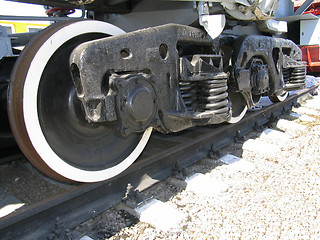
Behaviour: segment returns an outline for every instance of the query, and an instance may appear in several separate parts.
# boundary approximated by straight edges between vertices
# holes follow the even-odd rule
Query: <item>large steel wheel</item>
[[[288,96],[289,94],[287,91],[283,90],[278,90],[278,91],[273,94],[274,95],[269,96],[269,99],[273,102],[275,103],[284,101]]]
[[[140,134],[133,134],[125,138],[118,134],[115,126],[111,124],[93,124],[87,122],[80,102],[77,98],[69,69],[69,56],[73,49],[81,43],[98,38],[124,33],[121,29],[107,23],[89,20],[84,21],[68,21],[54,25],[45,30],[27,46],[19,57],[11,75],[8,98],[8,112],[12,130],[18,144],[25,155],[38,169],[50,176],[59,180],[68,180],[84,182],[92,182],[101,181],[111,178],[125,170],[134,162],[143,150],[152,132],[151,128]]]
[[[236,123],[240,121],[245,115],[248,109],[244,98],[241,93],[234,93],[230,91],[228,93],[229,98],[231,102],[231,106],[232,114],[231,119],[227,122],[230,123]]]

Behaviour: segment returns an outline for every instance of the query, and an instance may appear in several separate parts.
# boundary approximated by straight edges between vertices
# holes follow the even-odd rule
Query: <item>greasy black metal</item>
[[[78,97],[82,103],[88,122],[102,123],[107,121],[115,124],[123,136],[138,132],[143,132],[150,126],[163,133],[177,132],[191,127],[221,123],[231,120],[231,104],[227,93],[242,94],[246,104],[250,108],[258,104],[261,96],[271,96],[283,89],[287,91],[305,88],[306,69],[302,60],[302,52],[292,41],[284,39],[257,35],[242,36],[229,41],[230,36],[222,36],[219,42],[213,41],[203,30],[187,26],[172,24],[159,26],[140,30],[126,34],[92,41],[81,44],[73,52],[70,59],[72,74]],[[223,52],[226,46],[233,47],[232,67],[228,66],[229,62],[216,52]]]
[[[187,173],[186,168],[181,166],[179,161],[177,161],[174,166],[174,168],[172,172],[172,175],[176,178],[182,180],[183,180],[187,177]]]
[[[123,135],[127,135],[133,132],[142,132],[151,126],[161,132],[175,132],[195,126],[220,123],[230,119],[230,103],[228,99],[227,88],[228,75],[223,72],[222,56],[214,54],[214,42],[205,31],[192,27],[174,24],[169,24],[140,30],[126,34],[106,38],[81,44],[72,53],[70,59],[71,70],[78,97],[82,103],[88,121],[98,123],[115,120]]]
[[[107,118],[111,118],[108,109],[112,109],[112,113],[116,111],[115,109],[115,102],[119,102],[118,117],[121,121],[121,130],[123,135],[128,135],[133,132],[141,132],[145,130],[152,125],[156,117],[156,94],[152,84],[150,84],[151,79],[149,74],[140,73],[136,74],[123,74],[119,75],[115,73],[111,75],[110,80],[114,85],[114,89],[118,92],[118,96],[116,98],[113,91],[111,95],[106,95],[106,105],[107,109],[106,114]],[[116,119],[117,118],[115,113],[111,115]],[[111,103],[109,99],[113,99]],[[118,98],[121,101],[117,101]]]
[[[251,131],[254,127],[261,126],[267,122],[271,116],[279,116],[283,110],[287,110],[297,103],[298,98],[302,97],[306,94],[314,91],[317,87],[313,87],[302,91],[295,95],[291,96],[285,101],[266,107],[259,111],[251,112],[237,124],[230,124],[215,126],[198,127],[175,134],[166,135],[154,133],[149,144],[139,159],[126,171],[114,179],[105,182],[92,184],[85,184],[75,187],[71,190],[63,194],[36,204],[25,207],[1,219],[0,224],[0,239],[44,239],[56,233],[58,227],[62,234],[68,234],[70,228],[72,229],[82,222],[119,203],[124,195],[129,182],[132,185],[134,190],[143,190],[155,183],[164,179],[170,175],[176,167],[176,162],[179,161],[179,168],[187,167],[208,155],[208,151],[215,152],[224,146],[233,141],[236,135],[240,137]]]
[[[223,72],[222,57],[221,55],[195,55],[191,56],[180,57],[180,73],[179,86],[181,94],[188,111],[190,112],[194,112],[194,118],[207,118],[211,119],[206,124],[217,123],[217,117],[222,121],[230,118],[230,104],[227,91],[228,89],[227,83],[228,79],[228,73]]]
[[[13,148],[17,146],[17,145],[11,132],[7,114],[7,94],[8,84],[10,76],[11,71],[16,60],[16,57],[13,56],[9,57],[3,57],[0,61],[0,148],[1,152],[0,153],[0,158],[2,154],[3,153],[3,156],[8,154],[4,153],[5,152],[7,148],[13,147]]]
[[[106,169],[116,165],[130,154],[142,137],[142,134],[132,134],[124,139],[115,129],[112,123],[103,125],[89,124],[84,117],[80,102],[76,96],[73,83],[69,71],[69,56],[74,47],[83,42],[106,36],[103,34],[88,33],[66,42],[51,57],[43,71],[38,90],[38,117],[43,132],[49,145],[59,157],[69,164],[77,168],[89,171]],[[20,71],[26,70],[21,67]],[[58,128],[59,131],[53,130]],[[55,91],[50,90],[55,89]]]
[[[233,41],[234,53],[233,51],[231,77],[229,86],[231,91],[242,93],[250,109],[259,102],[255,100],[255,96],[267,95],[270,96],[279,90],[284,88],[286,91],[301,89],[305,87],[305,83],[306,71],[304,66],[304,62],[301,61],[302,57],[302,51],[292,41],[285,39],[256,35],[252,35],[248,36],[242,36]]]
[[[283,76],[285,84],[284,89],[284,90],[289,91],[300,89],[304,87],[305,87],[306,67],[304,63],[305,62],[301,63],[296,63],[298,64],[294,67],[290,66],[292,67],[283,68]]]
[[[143,196],[139,190],[134,189],[134,187],[130,184],[132,183],[128,183],[126,191],[123,198],[121,200],[123,203],[132,208],[136,208],[137,207],[139,203],[144,202],[142,201],[146,200],[144,196]]]

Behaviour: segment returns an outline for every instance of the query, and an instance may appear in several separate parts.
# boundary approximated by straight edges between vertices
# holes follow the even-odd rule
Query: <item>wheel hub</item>
[[[136,85],[130,92],[128,98],[126,101],[126,108],[133,119],[138,122],[144,122],[148,120],[151,116],[154,111],[153,97],[151,92],[150,91],[146,86],[142,85]]]
[[[121,127],[121,133],[126,136],[134,132],[141,132],[146,130],[152,123],[154,119],[156,112],[156,106],[155,101],[156,97],[154,89],[150,83],[151,79],[148,75],[141,73],[133,74],[129,74],[119,75],[115,74],[110,77],[112,83],[113,89],[116,93],[118,111]]]

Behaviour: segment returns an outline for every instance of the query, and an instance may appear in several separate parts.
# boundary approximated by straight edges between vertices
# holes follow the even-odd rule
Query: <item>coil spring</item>
[[[294,68],[294,69],[290,78],[290,83],[303,83],[305,82],[306,72],[306,68],[305,66],[302,66],[298,67]]]
[[[229,110],[228,103],[229,103],[228,99],[227,86],[227,74],[223,73],[216,74],[210,74],[206,76],[206,79],[199,81],[190,81],[186,82],[182,81],[179,82],[180,89],[183,99],[188,111],[196,111],[200,112],[209,111],[218,114],[227,113]]]
[[[291,90],[300,89],[304,87],[305,87],[306,71],[306,67],[304,66],[298,66],[296,67],[283,69],[283,76],[285,84],[285,88]]]
[[[213,112],[217,114],[227,113],[229,109],[228,104],[229,103],[227,89],[228,89],[227,84],[227,75],[223,73],[224,74],[217,74],[213,80],[206,80],[199,82],[198,87],[198,100],[199,104],[198,106],[198,110],[203,111],[208,111],[206,110]]]
[[[289,82],[291,74],[290,75],[290,71],[289,68],[284,68],[282,72],[283,74],[284,83],[285,82]]]
[[[304,83],[305,81],[306,71],[306,67],[304,66],[300,66],[293,68],[289,68],[283,69],[283,74],[284,82],[286,83],[295,84]]]
[[[186,82],[180,81],[179,84],[180,91],[185,104],[188,111],[195,111],[196,109],[196,100],[197,102],[196,92],[195,87],[194,89],[195,83],[193,82]]]

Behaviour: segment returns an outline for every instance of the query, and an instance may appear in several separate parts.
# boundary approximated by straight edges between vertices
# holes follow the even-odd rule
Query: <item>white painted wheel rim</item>
[[[245,115],[248,109],[247,106],[244,106],[244,108],[240,114],[234,117],[230,117],[232,118],[227,122],[230,123],[236,123],[240,121]]]
[[[30,65],[25,81],[23,91],[23,112],[26,129],[31,142],[34,148],[46,164],[53,170],[62,176],[69,179],[81,182],[94,182],[101,181],[112,178],[125,170],[136,160],[143,150],[147,143],[152,131],[152,128],[147,129],[143,134],[141,139],[135,148],[128,157],[118,164],[110,168],[96,171],[88,171],[76,168],[62,160],[52,149],[46,140],[40,125],[37,104],[38,89],[42,73],[52,54],[67,41],[76,36],[92,32],[93,33],[104,33],[110,35],[116,35],[125,33],[123,30],[110,24],[103,22],[89,20],[87,21],[81,21],[72,23],[62,28],[47,39],[47,40],[39,49],[35,55]]]
[[[287,92],[280,94],[276,94],[277,99],[281,102],[285,100],[288,96],[288,92]]]

